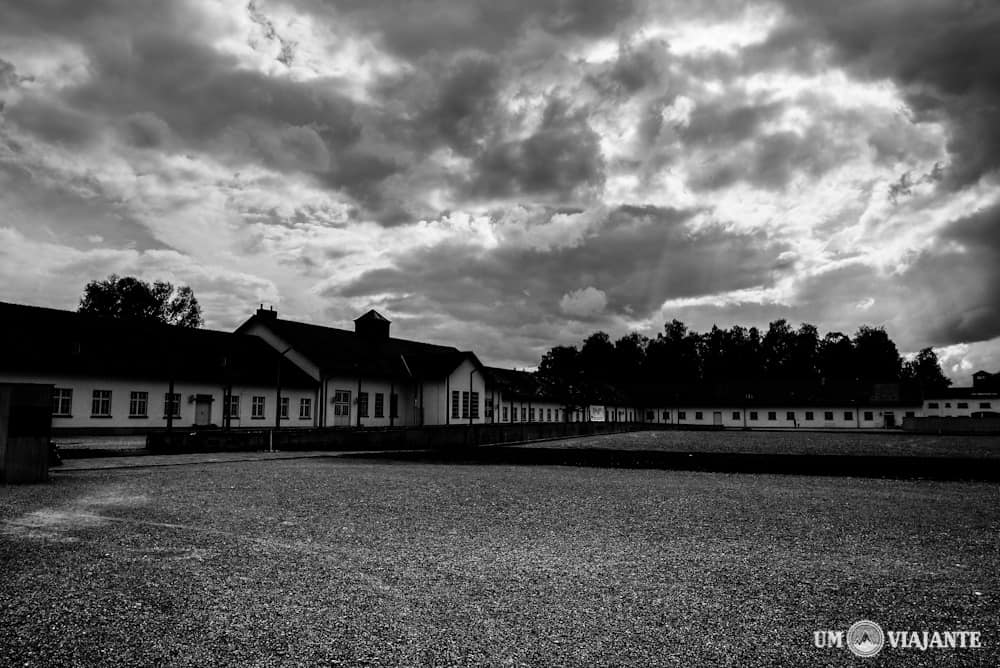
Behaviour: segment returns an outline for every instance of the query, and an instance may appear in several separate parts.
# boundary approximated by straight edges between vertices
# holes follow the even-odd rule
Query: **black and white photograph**
[[[991,0],[0,0],[0,667],[484,666],[513,667],[1000,666],[1000,4]]]

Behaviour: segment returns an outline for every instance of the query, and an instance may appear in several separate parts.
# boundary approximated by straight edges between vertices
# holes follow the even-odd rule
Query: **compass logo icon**
[[[846,642],[851,652],[860,657],[869,657],[877,655],[883,647],[885,638],[882,628],[874,622],[867,620],[862,620],[853,624],[848,630]]]

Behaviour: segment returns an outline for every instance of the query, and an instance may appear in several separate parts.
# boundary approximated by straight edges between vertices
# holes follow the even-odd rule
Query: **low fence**
[[[576,437],[641,430],[647,427],[640,423],[572,422],[568,423],[517,423],[387,428],[328,428],[269,430],[216,430],[160,432],[149,433],[146,438],[147,448],[156,453],[224,452],[257,451],[271,449],[286,451],[403,450],[412,449],[446,449]]]
[[[1000,418],[992,417],[981,418],[965,417],[908,417],[903,419],[903,430],[907,432],[927,434],[1000,434]]]

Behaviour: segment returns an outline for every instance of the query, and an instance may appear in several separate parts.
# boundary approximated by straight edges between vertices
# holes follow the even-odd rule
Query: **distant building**
[[[535,373],[484,366],[473,351],[391,337],[389,320],[372,309],[354,321],[354,331],[281,319],[275,310],[260,308],[233,333],[120,320],[72,312],[0,302],[0,382],[42,383],[53,386],[53,433],[136,433],[167,428],[389,427],[585,421],[638,422],[661,425],[751,429],[896,429],[906,417],[986,417],[1000,412],[1000,374],[975,372],[972,387],[950,388],[931,397],[908,396],[897,383],[877,385],[861,396],[851,389],[784,383],[731,383],[709,388],[650,384],[624,388],[583,382],[573,388]]]
[[[311,426],[315,425],[316,383],[298,367],[275,353],[263,340],[218,331],[185,328],[155,323],[126,321],[80,313],[0,302],[0,382],[44,383],[54,386],[52,424],[54,433],[138,433],[170,426],[179,428],[210,427]]]
[[[275,311],[261,308],[235,331],[237,335],[250,335],[261,340],[305,372],[318,387],[318,426],[373,427],[467,424],[486,423],[485,400],[487,393],[483,366],[474,353],[449,347],[389,337],[390,321],[373,310],[356,319],[353,331],[281,319]]]

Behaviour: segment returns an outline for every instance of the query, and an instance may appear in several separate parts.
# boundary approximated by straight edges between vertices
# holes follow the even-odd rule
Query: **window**
[[[359,392],[358,397],[358,413],[359,417],[369,417],[369,396],[367,392]]]
[[[951,408],[951,403],[949,402],[947,402],[943,405],[945,405],[945,408]]]
[[[300,398],[299,409],[299,419],[311,419],[311,398]]]
[[[390,396],[390,418],[399,418],[398,405],[398,395],[393,392]]]
[[[982,409],[990,409],[991,407],[991,403],[989,402],[980,402],[979,404],[979,408]]]
[[[670,417],[669,415],[669,411],[665,411],[667,410],[663,411],[663,418],[661,418],[665,421],[669,421]]]
[[[824,414],[824,420],[828,421],[832,421],[834,418],[834,413],[831,411],[825,411]]]
[[[805,414],[805,420],[808,421],[813,421],[814,419],[814,412],[812,411],[806,411]]]
[[[374,404],[374,418],[384,418],[384,393],[375,393]]]
[[[462,418],[469,418],[469,392],[463,390],[461,400],[462,398]]]
[[[180,407],[181,397],[180,393],[166,393],[164,396],[164,417],[180,418],[181,416]]]
[[[786,420],[789,421],[795,421],[795,413],[792,411],[787,411],[786,414]]]
[[[732,414],[732,419],[735,420],[739,420],[741,419],[741,415],[739,411],[733,411]]]
[[[92,397],[92,417],[111,417],[111,398],[112,394],[110,390],[93,390]]]
[[[652,421],[655,419],[654,416],[654,412],[650,410],[646,410],[646,421]]]
[[[240,413],[240,395],[229,395],[229,402],[228,406],[224,406],[225,416],[234,419],[239,419]]]
[[[350,415],[351,392],[346,390],[335,390],[333,399],[334,407],[334,416],[349,417]]]
[[[489,418],[493,418],[494,414],[493,405],[493,398],[488,396],[485,400],[485,417],[489,419]]]
[[[558,408],[553,410],[556,423],[560,421],[559,413],[559,409]]]
[[[686,411],[678,411],[678,420],[682,420],[686,419]]]
[[[696,411],[695,414],[695,420],[702,420],[703,418],[703,412],[701,411]]]
[[[520,409],[520,417],[522,422],[527,420],[527,414],[526,409],[523,405]]]
[[[535,413],[536,409],[532,406],[529,410],[529,422],[534,422],[536,418]]]
[[[776,411],[768,411],[767,416],[768,421],[775,421],[776,419]]]
[[[53,392],[53,407],[52,411],[54,416],[70,416],[72,407],[72,389],[66,388],[55,388]]]
[[[546,416],[547,414],[546,420],[550,422],[552,421],[552,410],[550,409],[546,409]]]
[[[852,420],[854,419],[852,411],[845,411],[844,414],[844,420],[847,421]]]
[[[470,416],[474,419],[478,419],[480,415],[479,404],[479,392],[473,391],[471,394],[471,399]]]
[[[750,411],[749,416],[750,421],[754,421],[758,420],[758,412],[756,411]]]
[[[502,421],[506,422],[507,420],[508,422],[508,407],[503,405],[502,410]]]
[[[865,411],[863,414],[863,419],[867,421],[871,421],[875,418],[872,411]]]
[[[910,418],[914,418],[915,416],[915,411],[906,411],[905,413],[905,417]]]
[[[265,412],[266,398],[263,396],[252,396],[251,413],[251,419],[263,419],[265,416]]]
[[[927,408],[931,409],[935,409],[939,408],[939,403],[937,402],[928,402]]]
[[[957,404],[957,408],[962,409],[967,409],[969,406],[967,402],[958,402]]]
[[[452,412],[451,418],[460,418],[460,394],[458,390],[453,390],[451,398]]]
[[[134,418],[144,418],[148,416],[148,392],[138,391],[132,391],[130,394],[129,413],[129,417]]]
[[[290,398],[285,396],[280,397],[279,419],[289,419]]]

